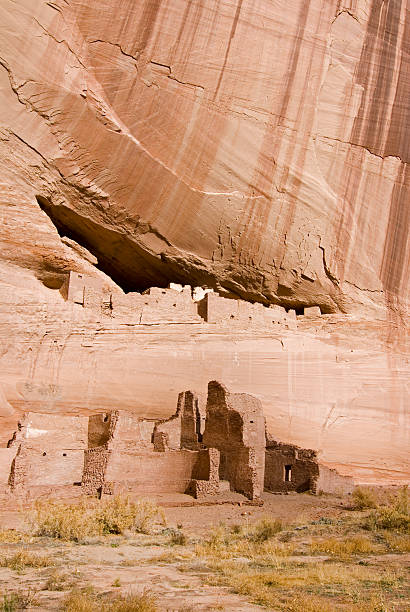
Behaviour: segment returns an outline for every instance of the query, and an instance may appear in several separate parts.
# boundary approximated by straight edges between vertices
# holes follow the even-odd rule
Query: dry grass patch
[[[386,531],[383,535],[383,537],[387,544],[390,549],[395,552],[402,552],[400,553],[410,552],[410,535],[402,534],[397,534]]]
[[[55,562],[53,558],[47,555],[40,555],[26,550],[22,550],[12,555],[4,557],[0,559],[0,566],[9,568],[16,571],[22,571],[27,568],[40,568],[49,567],[55,565]]]
[[[266,571],[256,571],[249,567],[231,562],[210,563],[210,567],[217,575],[209,579],[210,584],[230,586],[234,591],[251,599],[254,603],[280,610],[293,610],[297,611],[314,610],[359,610],[352,603],[348,593],[353,589],[359,593],[366,594],[369,600],[368,590],[380,592],[384,590],[392,590],[399,589],[401,578],[392,572],[358,566],[346,566],[339,564],[316,564],[296,565],[283,560],[280,567]],[[335,606],[335,597],[340,603],[341,608]]]
[[[0,594],[0,612],[15,612],[29,608],[38,605],[36,591],[30,590],[24,592],[8,592]]]
[[[353,536],[340,539],[333,537],[322,540],[312,541],[310,545],[310,549],[311,553],[322,553],[342,557],[348,557],[352,555],[365,554],[376,554],[382,552],[381,547],[373,542],[366,536],[358,534]]]
[[[197,544],[195,548],[195,554],[197,557],[220,560],[221,559],[231,559],[237,557],[245,557],[251,561],[266,564],[276,561],[277,556],[287,556],[293,553],[295,548],[293,544],[284,543],[272,538],[282,529],[282,525],[280,521],[272,521],[269,519],[263,519],[252,526],[248,526],[241,529],[236,525],[230,530],[223,526],[218,527],[211,531],[209,537]]]
[[[163,510],[149,500],[141,500],[133,503],[127,497],[115,496],[107,500],[102,501],[92,500],[84,500],[77,504],[66,505],[53,502],[37,502],[28,517],[35,536],[47,536],[64,540],[81,541],[88,537],[111,534],[121,534],[128,530],[140,533],[149,533],[155,524],[164,524],[165,520]]]
[[[157,612],[156,598],[153,594],[146,590],[140,594],[130,593],[123,595],[117,595],[114,597],[102,597],[90,592],[84,592],[77,590],[72,590],[65,599],[61,609],[67,612],[94,612],[97,610],[100,612]]]
[[[79,575],[75,578],[71,575],[67,573],[58,571],[53,571],[47,579],[42,588],[42,590],[53,591],[67,591],[72,588],[73,588],[79,578]]]
[[[353,492],[352,495],[353,508],[357,510],[362,510],[374,508],[377,506],[377,501],[375,492],[372,489],[364,487],[356,487]]]
[[[27,541],[29,539],[27,535],[13,529],[0,529],[0,543],[18,543],[23,541]]]

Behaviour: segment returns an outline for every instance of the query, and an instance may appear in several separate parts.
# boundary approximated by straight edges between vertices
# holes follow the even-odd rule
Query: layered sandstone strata
[[[172,415],[179,388],[204,390],[207,380],[217,379],[262,399],[269,429],[285,441],[321,450],[322,458],[368,481],[404,481],[408,479],[408,349],[404,325],[408,304],[409,126],[409,13],[405,0],[311,0],[269,1],[105,0],[58,0],[43,2],[2,0],[0,42],[0,434],[7,441],[17,416],[26,411],[81,414],[117,408],[154,418]],[[142,326],[125,315],[130,301],[121,288],[134,291],[167,286],[169,281],[218,288],[228,295],[292,308],[317,307],[293,329],[233,329],[222,322]],[[93,277],[106,287],[119,317],[66,301],[59,291],[70,271]],[[318,314],[347,311],[349,316]]]
[[[64,267],[68,249],[53,249],[52,226],[36,209],[37,200],[62,233],[88,249],[107,273],[126,289],[142,289],[174,281],[217,286],[248,299],[297,307],[320,305],[324,312],[346,311],[388,303],[397,308],[408,300],[409,222],[409,57],[410,19],[406,0],[351,0],[293,0],[284,7],[276,0],[208,2],[164,0],[129,2],[108,0],[36,2],[3,0],[0,36],[0,100],[3,200],[8,228],[26,246],[16,254],[11,244],[6,245],[7,256],[35,270],[49,284]],[[44,241],[29,239],[38,232],[47,234]],[[24,223],[13,224],[16,212]]]

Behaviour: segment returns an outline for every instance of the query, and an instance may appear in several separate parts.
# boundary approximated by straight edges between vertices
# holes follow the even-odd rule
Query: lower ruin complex
[[[115,411],[93,415],[89,417],[30,413],[25,414],[7,447],[0,450],[0,477],[4,490],[18,494],[26,492],[33,496],[49,494],[69,494],[75,491],[98,496],[122,493],[141,495],[151,495],[163,493],[189,493],[197,498],[234,491],[252,500],[259,499],[264,490],[272,492],[305,491],[350,493],[354,481],[320,464],[316,452],[276,441],[267,435],[261,402],[251,395],[230,393],[222,384],[212,380],[208,386],[206,409],[202,411],[196,395],[189,390],[180,394],[176,413],[168,419],[158,421],[141,419],[126,411]]]

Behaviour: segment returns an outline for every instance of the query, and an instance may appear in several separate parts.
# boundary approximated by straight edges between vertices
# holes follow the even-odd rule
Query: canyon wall
[[[189,388],[204,393],[207,380],[220,379],[234,391],[251,393],[261,398],[269,430],[280,439],[320,450],[323,460],[369,482],[406,481],[409,471],[408,379],[409,229],[409,63],[410,13],[406,0],[259,0],[52,0],[0,0],[0,418],[0,435],[6,440],[17,415],[25,411],[81,414],[123,408],[144,416],[164,417],[173,413],[178,389]],[[299,322],[298,330],[232,330],[216,324],[133,326],[65,301],[59,291],[70,271],[97,277],[122,304],[123,292],[167,286],[169,281],[213,287],[226,296],[294,308],[318,306],[331,318]]]
[[[8,190],[43,206],[61,232],[88,249],[115,281],[128,290],[162,286],[171,281],[219,287],[245,298],[297,307],[319,304],[324,312],[348,311],[388,303],[393,310],[408,304],[409,223],[409,61],[410,15],[406,0],[290,0],[285,6],[278,0],[144,0],[138,1],[97,0],[1,1],[2,21],[0,28],[0,99],[1,143],[8,168],[1,173]],[[46,281],[50,274],[46,251],[26,245],[28,262]],[[64,266],[59,256],[52,261],[56,273]]]

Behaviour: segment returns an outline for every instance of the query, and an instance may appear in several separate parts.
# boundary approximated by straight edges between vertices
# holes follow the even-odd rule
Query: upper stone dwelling
[[[189,493],[198,498],[208,495],[225,494],[229,491],[240,493],[251,499],[260,499],[264,490],[275,492],[304,491],[351,492],[353,485],[352,479],[320,465],[315,452],[275,441],[266,435],[262,406],[259,400],[251,395],[230,393],[222,384],[212,380],[208,386],[207,408],[203,412],[194,393],[187,391],[180,394],[176,413],[168,419],[159,421],[145,420],[124,411],[116,411],[85,417],[78,417],[28,413],[22,419],[7,448],[0,450],[0,481],[3,486],[3,493],[23,493],[33,495],[72,495],[76,492],[97,495],[123,492],[136,495],[151,495],[167,493]]]
[[[294,310],[287,312],[283,307],[276,305],[267,307],[259,303],[251,303],[243,300],[226,298],[208,288],[184,286],[173,283],[167,288],[153,287],[142,293],[132,292],[126,294],[114,293],[98,278],[71,271],[61,289],[62,295],[68,300],[87,308],[94,308],[108,316],[125,320],[129,323],[138,324],[183,323],[206,323],[234,326],[271,328],[277,324],[292,329],[296,329],[296,314]]]

